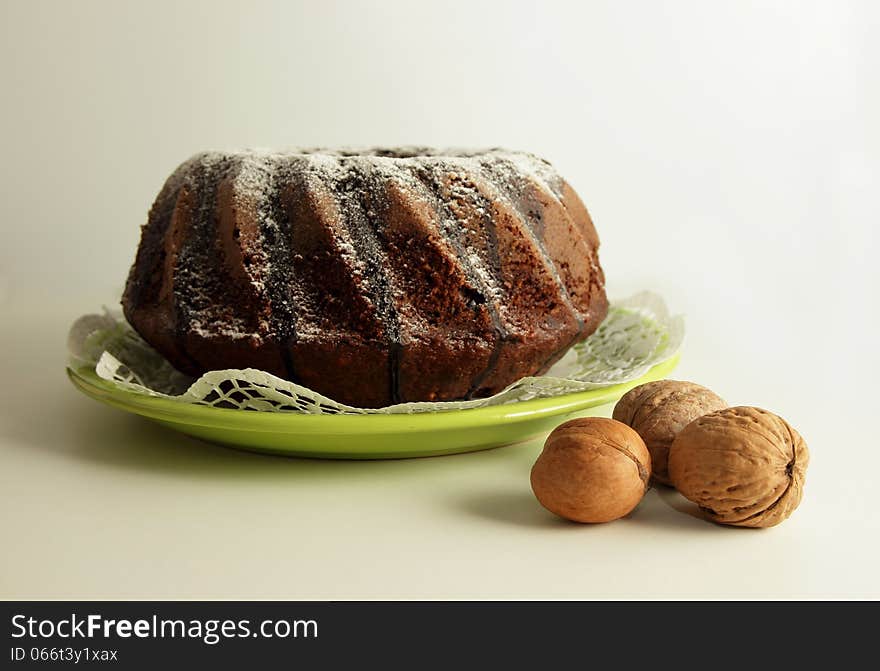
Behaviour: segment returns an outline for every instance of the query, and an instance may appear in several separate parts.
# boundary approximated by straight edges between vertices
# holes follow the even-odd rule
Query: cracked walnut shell
[[[669,456],[669,471],[673,484],[683,496],[699,505],[710,520],[721,524],[751,527],[772,527],[785,520],[800,503],[809,454],[804,440],[785,420],[770,412],[752,407],[733,407],[707,414],[688,424],[673,441]]]
[[[644,441],[652,457],[652,476],[654,480],[666,485],[671,485],[668,472],[668,453],[675,436],[693,420],[705,414],[725,408],[728,404],[710,389],[691,382],[671,380],[659,380],[641,385],[631,390],[618,401],[613,412],[613,418],[634,428]]]
[[[591,417],[571,420],[560,425],[548,436],[543,450],[531,471],[531,483],[533,491],[541,504],[550,511],[569,520],[585,523],[607,522],[625,516],[637,506],[646,492],[650,477],[651,460],[647,448],[639,435],[631,428],[612,419]]]

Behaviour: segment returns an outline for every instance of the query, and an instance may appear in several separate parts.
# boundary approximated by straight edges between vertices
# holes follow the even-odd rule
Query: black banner
[[[498,662],[582,657],[587,669],[600,657],[623,655],[627,666],[637,660],[697,658],[702,650],[749,656],[760,649],[762,666],[775,659],[788,665],[813,644],[837,642],[841,655],[849,656],[872,639],[878,612],[876,603],[832,604],[789,603],[441,602],[0,602],[7,642],[0,668],[19,668],[100,665],[128,668],[217,664],[253,666],[310,664],[324,667],[343,662],[398,665],[411,668],[449,664],[469,668],[476,656]]]

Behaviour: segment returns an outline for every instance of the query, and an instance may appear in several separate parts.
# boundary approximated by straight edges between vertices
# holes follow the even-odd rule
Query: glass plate
[[[628,390],[640,384],[666,377],[677,365],[680,356],[676,356],[655,366],[641,378],[625,383],[594,390],[481,408],[416,414],[318,415],[291,413],[273,413],[222,408],[179,402],[125,390],[97,376],[93,368],[66,369],[74,386],[86,395],[113,407],[151,419],[169,428],[194,437],[240,449],[292,456],[343,459],[382,459],[433,456],[481,450],[522,441],[551,430],[572,413],[598,414],[601,406],[617,401]]]

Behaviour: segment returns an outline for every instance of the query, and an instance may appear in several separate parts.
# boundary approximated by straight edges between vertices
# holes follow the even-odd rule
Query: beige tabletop
[[[150,422],[104,406],[77,393],[64,376],[64,336],[75,311],[69,306],[8,310],[0,332],[0,350],[6,354],[0,430],[0,529],[5,540],[0,562],[0,596],[8,598],[285,598],[289,599],[466,598],[652,598],[879,597],[880,588],[876,570],[879,524],[872,510],[878,460],[867,439],[840,417],[826,414],[823,395],[805,394],[787,405],[813,449],[804,502],[791,519],[775,529],[760,531],[724,528],[694,518],[687,503],[669,490],[652,490],[630,517],[607,525],[583,526],[560,521],[539,507],[529,488],[528,472],[542,445],[539,440],[474,454],[412,460],[341,462],[271,457],[230,450],[184,437]],[[700,351],[686,352],[678,377],[698,377]]]

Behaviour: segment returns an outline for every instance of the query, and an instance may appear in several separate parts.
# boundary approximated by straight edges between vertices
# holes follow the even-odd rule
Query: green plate
[[[110,406],[143,416],[184,434],[241,449],[293,456],[347,459],[380,459],[431,456],[480,450],[522,441],[551,430],[571,414],[588,415],[617,400],[630,389],[640,384],[666,377],[680,360],[677,356],[655,366],[643,377],[627,383],[594,390],[483,408],[418,414],[314,415],[236,410],[184,403],[125,390],[97,376],[92,368],[68,369],[70,380],[83,393]]]

